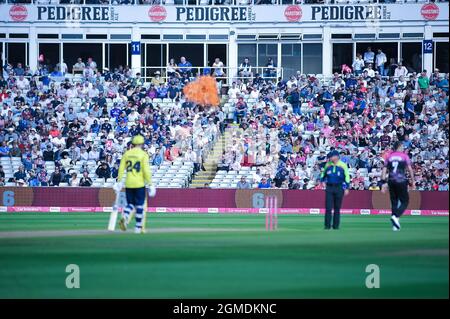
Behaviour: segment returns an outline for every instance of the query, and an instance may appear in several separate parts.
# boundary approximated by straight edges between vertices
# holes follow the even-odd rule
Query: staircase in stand
[[[214,146],[212,150],[209,154],[204,164],[206,171],[200,170],[195,176],[190,184],[190,188],[194,188],[203,187],[207,183],[211,183],[215,176],[217,171],[217,165],[220,160],[222,154],[225,149],[226,141],[231,140],[233,132],[239,127],[235,124],[229,124],[225,130],[224,134],[220,135]]]

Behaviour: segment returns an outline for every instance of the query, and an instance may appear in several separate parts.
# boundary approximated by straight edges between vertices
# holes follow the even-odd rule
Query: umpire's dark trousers
[[[392,215],[394,215],[399,218],[404,212],[408,206],[409,203],[408,184],[407,182],[402,183],[388,182],[390,198],[391,201]]]
[[[338,229],[340,224],[340,211],[344,195],[344,190],[341,184],[326,184],[326,201],[325,224],[325,228],[330,229],[332,224],[333,229]],[[332,217],[332,210],[334,210],[334,213]]]

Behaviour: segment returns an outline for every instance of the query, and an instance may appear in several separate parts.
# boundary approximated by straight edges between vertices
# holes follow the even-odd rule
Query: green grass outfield
[[[177,214],[150,214],[147,220],[148,233],[143,235],[128,233],[107,234],[105,230],[110,214],[72,213],[6,213],[0,215],[0,298],[247,298],[449,298],[449,218],[443,217],[406,216],[402,220],[402,232],[392,232],[388,216],[343,216],[341,231],[323,231],[323,216],[279,216],[279,231],[266,233],[262,215]],[[68,264],[77,264],[80,268],[81,287],[77,289],[66,289],[65,282],[67,274],[65,270]],[[380,289],[367,289],[365,285],[367,264],[377,264],[380,268]],[[100,230],[89,233],[85,230]]]

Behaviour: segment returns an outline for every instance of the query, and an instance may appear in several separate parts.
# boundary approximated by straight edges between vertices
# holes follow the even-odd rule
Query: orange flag
[[[203,106],[218,106],[220,102],[218,93],[216,80],[210,76],[201,76],[196,80],[187,84],[184,88],[183,92],[187,100]]]

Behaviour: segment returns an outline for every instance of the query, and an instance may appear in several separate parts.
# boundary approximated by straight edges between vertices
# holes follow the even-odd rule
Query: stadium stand
[[[403,79],[375,77],[337,74],[328,79],[320,75],[297,74],[287,81],[269,82],[259,76],[232,84],[228,92],[231,97],[217,110],[204,110],[181,99],[175,101],[164,96],[152,99],[147,96],[154,88],[147,83],[140,84],[124,72],[115,72],[108,82],[108,76],[97,74],[72,81],[51,80],[45,85],[40,77],[33,77],[29,83],[19,85],[20,79],[14,68],[6,80],[2,80],[0,131],[1,182],[6,186],[19,184],[38,185],[68,185],[73,172],[81,180],[83,172],[87,171],[93,186],[110,186],[117,175],[117,163],[131,136],[141,132],[146,138],[146,149],[151,157],[154,180],[158,187],[188,187],[195,173],[199,171],[221,132],[228,134],[223,153],[217,164],[217,172],[209,187],[234,188],[244,175],[252,187],[265,187],[259,183],[264,176],[273,187],[310,189],[318,187],[317,178],[327,152],[334,148],[341,150],[343,160],[351,167],[353,189],[378,189],[380,183],[381,155],[389,150],[389,146],[398,139],[404,142],[414,161],[418,189],[448,190],[448,74],[433,73],[429,78],[424,74],[412,74]],[[170,80],[181,91],[183,84],[175,77]],[[62,178],[54,178],[55,167],[63,173]],[[106,172],[99,172],[100,163],[106,163]],[[19,172],[22,165],[25,170],[25,177]]]
[[[303,189],[319,189],[318,176],[330,149],[338,149],[351,171],[353,189],[379,189],[383,157],[397,139],[402,141],[413,160],[418,190],[448,190],[448,116],[448,74],[438,71],[421,73],[391,61],[384,70],[373,70],[369,64],[342,66],[342,71],[334,74],[303,74],[289,69],[289,73],[269,62],[265,65],[234,69],[211,64],[192,68],[192,72],[181,74],[169,66],[148,67],[143,77],[126,66],[99,70],[96,61],[79,59],[72,68],[62,61],[53,66],[40,59],[35,70],[21,62],[12,64],[5,61],[0,79],[0,186],[87,186],[110,187],[117,175],[118,162],[133,135],[142,134],[146,141],[145,148],[150,155],[154,181],[157,187],[207,187],[218,188],[251,187],[269,187]],[[342,1],[288,0],[263,1],[259,0],[176,1],[90,0],[0,0],[0,3],[73,4],[111,4],[115,5],[162,4],[216,5],[237,4],[274,5],[298,3],[338,3]],[[216,77],[222,102],[219,108],[205,108],[185,101],[182,90],[187,83],[206,71],[216,76],[217,70],[226,71],[226,77]],[[341,70],[341,64],[332,67]],[[348,1],[362,3],[371,1]]]
[[[401,78],[362,75],[358,77],[351,73],[345,75],[337,74],[328,79],[320,75],[305,75],[299,74],[288,81],[281,81],[276,84],[267,84],[263,81],[259,85],[251,84],[236,93],[234,84],[229,94],[240,98],[228,100],[224,105],[224,111],[236,124],[231,126],[233,137],[227,141],[226,151],[220,161],[221,166],[210,187],[239,187],[238,183],[243,175],[252,187],[265,187],[259,183],[265,176],[271,186],[298,189],[311,189],[320,187],[317,181],[321,168],[325,163],[327,153],[332,149],[337,149],[341,152],[342,158],[350,167],[353,189],[379,190],[382,164],[382,158],[395,140],[403,141],[414,162],[418,190],[448,190],[448,74],[441,74],[436,71],[429,80],[425,73],[406,75],[406,81]],[[254,97],[249,96],[249,91],[256,92]]]
[[[117,175],[117,167],[120,155],[129,144],[130,137],[136,134],[143,134],[146,138],[146,149],[150,154],[154,181],[158,187],[187,187],[191,181],[193,173],[201,169],[203,160],[213,145],[219,133],[218,124],[218,112],[207,112],[186,102],[169,98],[166,93],[157,98],[152,99],[147,96],[153,89],[149,82],[144,85],[136,84],[136,78],[132,79],[124,72],[115,74],[121,81],[105,82],[105,76],[91,75],[69,79],[49,76],[40,72],[46,68],[42,66],[37,75],[22,85],[17,84],[24,78],[16,75],[17,68],[9,70],[7,66],[4,73],[9,73],[6,81],[0,79],[2,109],[0,122],[1,164],[1,183],[7,186],[18,184],[19,180],[23,180],[30,185],[67,185],[74,172],[80,180],[85,170],[92,181],[92,186],[111,186],[112,181]],[[59,168],[63,174],[62,178],[53,179],[55,168]],[[20,176],[16,173],[21,165],[25,166],[26,176]],[[70,184],[79,187],[79,182]],[[105,167],[101,168],[103,162]]]

